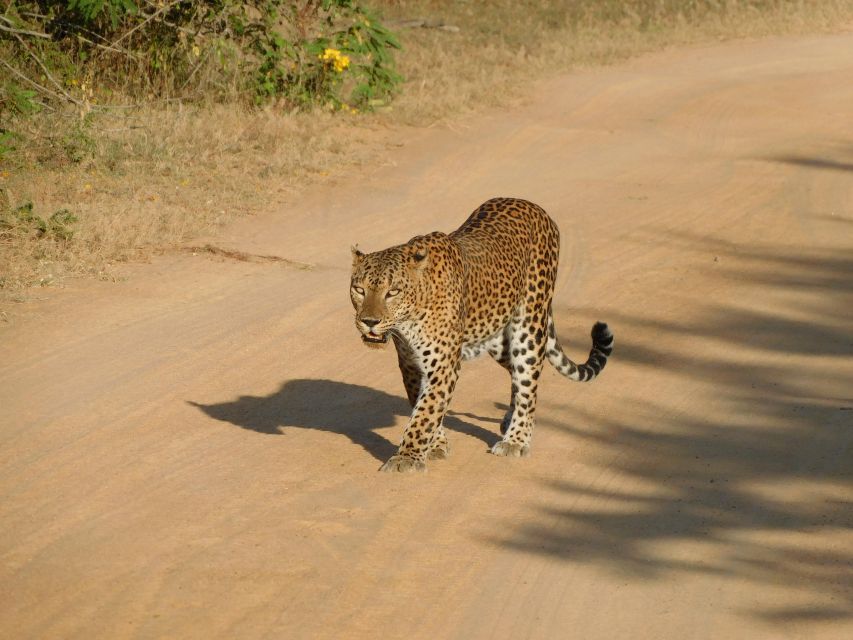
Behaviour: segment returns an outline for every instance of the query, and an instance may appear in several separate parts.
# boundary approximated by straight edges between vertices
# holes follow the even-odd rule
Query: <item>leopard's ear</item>
[[[353,245],[351,248],[352,254],[352,264],[353,268],[357,267],[363,260],[365,254],[358,249],[357,245]]]
[[[428,263],[429,248],[426,242],[424,242],[422,237],[419,236],[409,241],[408,246],[409,263],[411,267],[418,269],[418,270],[424,267]]]

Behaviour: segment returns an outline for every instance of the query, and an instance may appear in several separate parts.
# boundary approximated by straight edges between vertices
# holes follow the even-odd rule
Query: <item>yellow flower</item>
[[[195,57],[199,57],[200,55],[200,48],[195,43],[192,47],[192,52]]]
[[[326,48],[323,53],[318,56],[318,59],[326,63],[330,63],[336,72],[341,73],[350,66],[350,59],[347,55],[342,55],[339,50],[331,48]]]

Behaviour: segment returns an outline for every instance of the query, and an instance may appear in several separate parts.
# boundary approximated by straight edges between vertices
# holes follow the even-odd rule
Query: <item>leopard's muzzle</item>
[[[377,335],[371,333],[367,334],[362,334],[362,340],[367,344],[373,345],[374,344],[383,344],[387,343],[387,334]]]

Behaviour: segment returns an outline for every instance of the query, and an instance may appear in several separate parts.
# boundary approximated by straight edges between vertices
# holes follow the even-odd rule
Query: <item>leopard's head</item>
[[[418,309],[422,297],[425,266],[428,262],[428,248],[414,240],[407,244],[364,255],[357,247],[352,248],[352,271],[350,293],[355,313],[355,324],[367,346],[380,348],[387,344],[389,333],[411,318]]]

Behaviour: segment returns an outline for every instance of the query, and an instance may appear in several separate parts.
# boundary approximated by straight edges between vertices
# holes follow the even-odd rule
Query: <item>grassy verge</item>
[[[532,80],[572,70],[610,64],[666,47],[739,38],[836,31],[853,22],[853,0],[818,0],[810,2],[779,0],[568,0],[544,3],[533,0],[494,0],[486,4],[471,0],[448,3],[432,0],[403,0],[392,3],[394,19],[420,17],[435,23],[459,27],[458,31],[424,28],[405,30],[399,34],[406,49],[400,59],[400,70],[408,82],[403,93],[395,103],[397,120],[416,125],[508,103],[524,95]]]
[[[27,143],[0,172],[0,294],[11,300],[25,300],[33,287],[55,284],[69,277],[88,276],[115,279],[116,263],[144,259],[214,230],[236,216],[257,213],[276,206],[299,188],[370,159],[376,135],[354,116],[328,113],[285,114],[230,105],[200,107],[146,108],[120,118],[92,117],[85,127],[72,126],[60,115],[28,121]],[[48,221],[57,211],[70,211],[77,220],[65,225],[66,233],[43,233],[41,221]]]
[[[33,286],[54,284],[69,276],[114,277],[116,262],[143,259],[212,231],[235,216],[271,210],[304,185],[376,159],[382,153],[385,136],[375,131],[398,125],[422,126],[522,99],[533,80],[575,68],[607,64],[668,46],[740,37],[839,30],[853,21],[852,0],[783,1],[779,0],[618,0],[547,2],[513,0],[440,2],[425,0],[385,0],[376,3],[389,26],[396,29],[405,49],[398,55],[398,68],[407,80],[400,95],[388,110],[371,115],[324,111],[290,112],[274,107],[258,110],[238,104],[221,105],[149,104],[139,109],[82,115],[72,110],[22,118],[8,126],[18,134],[0,164],[0,298],[24,300]]]

